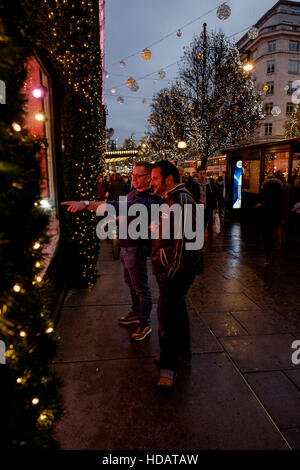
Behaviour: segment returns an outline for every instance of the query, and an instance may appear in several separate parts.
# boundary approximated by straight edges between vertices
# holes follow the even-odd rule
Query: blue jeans
[[[160,361],[159,365],[160,369],[169,369],[175,371],[177,359],[182,359],[189,362],[191,358],[190,335],[190,331],[189,320],[187,311],[185,298],[189,288],[193,282],[196,274],[194,270],[177,272],[173,280],[169,280],[166,273],[159,273],[156,277],[159,288],[159,297],[157,310],[158,316],[159,332],[160,354]]]
[[[146,246],[140,246],[136,247],[121,247],[120,254],[120,259],[122,264],[124,280],[129,288],[132,300],[132,309],[135,314],[139,316],[140,324],[144,326],[148,325],[151,321],[150,316],[152,305],[152,294],[148,283],[147,266],[147,257],[149,253],[149,248]]]

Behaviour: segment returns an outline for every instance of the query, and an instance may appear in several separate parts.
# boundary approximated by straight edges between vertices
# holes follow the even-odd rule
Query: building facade
[[[300,94],[296,97],[296,91],[300,86],[296,81],[300,79],[300,2],[284,1],[280,0],[253,26],[258,29],[258,36],[254,39],[250,39],[247,32],[238,42],[237,46],[240,52],[242,63],[249,57],[254,66],[252,77],[256,84],[257,88],[262,94],[265,118],[261,122],[253,137],[253,141],[277,141],[284,138],[284,124],[295,105],[295,98],[300,102]]]

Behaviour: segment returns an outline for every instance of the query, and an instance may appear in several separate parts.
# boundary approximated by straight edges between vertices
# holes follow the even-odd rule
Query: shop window
[[[48,234],[50,237],[50,242],[44,253],[45,257],[45,270],[49,264],[54,253],[59,236],[59,225],[56,212],[57,206],[56,183],[53,144],[52,115],[52,104],[50,100],[50,77],[34,57],[28,60],[26,65],[28,72],[26,80],[23,87],[23,91],[26,97],[27,102],[25,108],[25,127],[31,135],[40,139],[42,143],[41,156],[41,172],[43,177],[41,187],[42,200],[39,204],[51,210],[50,223],[48,229]],[[41,90],[42,94],[39,98],[36,91]]]
[[[252,193],[259,193],[260,185],[260,160],[243,160],[243,172],[242,187],[242,191]]]
[[[272,134],[272,123],[266,123],[265,125],[264,123],[265,136],[273,135]]]
[[[296,175],[299,176],[300,176],[300,153],[295,153],[293,154],[292,165],[292,177]]]
[[[289,152],[271,152],[265,154],[265,178],[267,178],[274,175],[275,172],[279,170],[282,172],[286,179],[286,181],[288,177],[289,159]]]

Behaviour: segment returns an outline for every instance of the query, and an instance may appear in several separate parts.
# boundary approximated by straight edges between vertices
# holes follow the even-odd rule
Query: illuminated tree
[[[185,48],[179,73],[179,77],[175,86],[170,89],[164,89],[154,98],[149,122],[154,128],[150,133],[150,140],[157,139],[161,136],[163,146],[175,148],[178,137],[184,137],[188,144],[187,148],[197,150],[202,159],[201,166],[205,167],[207,159],[231,144],[236,143],[251,136],[263,115],[260,95],[256,89],[252,80],[243,68],[236,45],[230,41],[221,33],[206,33],[206,24],[200,36],[196,37],[189,46]]]
[[[295,137],[299,137],[300,135],[300,105],[296,105],[298,106],[295,106],[292,112],[287,120],[284,125],[285,131],[285,137],[289,138]]]

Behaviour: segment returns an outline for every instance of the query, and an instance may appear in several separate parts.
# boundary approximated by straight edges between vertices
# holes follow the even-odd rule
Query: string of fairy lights
[[[124,61],[141,54],[142,59],[149,61],[152,55],[150,48],[161,43],[174,34],[181,38],[183,29],[202,19],[210,13],[216,11],[217,17],[221,20],[225,20],[229,18],[232,13],[227,1],[194,19],[172,32],[160,38],[141,51],[137,51],[122,59],[119,64],[122,69],[126,67],[126,62]],[[158,76],[152,81],[156,84],[159,79],[163,80],[166,76],[165,68],[166,69],[179,63],[176,61],[160,69],[143,76],[136,79],[132,77],[128,78],[126,82],[121,83],[112,87],[111,91],[112,95],[116,93],[118,89],[126,85],[131,91],[136,92],[140,89],[137,80],[140,81],[150,79],[148,78],[154,75]],[[252,27],[249,31],[249,27],[247,27],[237,33],[232,34],[230,38],[247,30],[248,30],[249,37],[259,33],[258,32],[257,28]],[[117,99],[117,103],[124,104],[124,96],[120,96]],[[103,71],[105,79],[109,77],[110,73],[105,70]],[[146,98],[141,98],[142,104],[146,104]],[[112,67],[118,63],[118,62],[113,62],[108,68]],[[116,76],[125,77],[124,75],[118,74],[110,74]],[[110,96],[107,92],[104,96]]]

